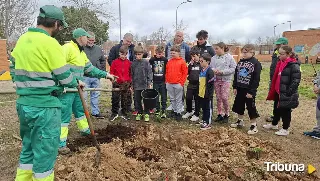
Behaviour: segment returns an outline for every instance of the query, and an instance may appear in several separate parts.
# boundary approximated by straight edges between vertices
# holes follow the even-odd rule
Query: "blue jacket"
[[[187,43],[183,42],[182,42],[181,46],[181,50],[180,54],[183,59],[187,62],[190,62],[191,60],[190,52],[190,48]],[[165,51],[165,57],[169,60],[171,59],[170,52],[171,47],[174,45],[173,42],[169,42],[166,46]]]

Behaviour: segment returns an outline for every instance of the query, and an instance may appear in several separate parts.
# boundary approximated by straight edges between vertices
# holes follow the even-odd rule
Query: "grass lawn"
[[[305,98],[312,99],[316,99],[316,96],[313,92],[313,85],[312,81],[314,78],[313,76],[315,72],[311,64],[302,64],[301,67],[302,72],[301,81],[299,87],[299,92],[300,96]],[[267,96],[269,87],[269,81],[270,63],[262,63],[263,71],[262,69],[260,84],[258,90],[257,100],[265,100]],[[320,70],[320,64],[315,64],[314,66],[317,71]]]

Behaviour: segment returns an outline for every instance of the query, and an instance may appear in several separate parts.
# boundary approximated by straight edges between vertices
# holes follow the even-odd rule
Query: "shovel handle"
[[[77,87],[79,94],[82,104],[86,118],[88,122],[89,128],[92,136],[96,136],[95,135],[92,122],[90,116],[86,103],[84,97],[82,88],[79,86]]]

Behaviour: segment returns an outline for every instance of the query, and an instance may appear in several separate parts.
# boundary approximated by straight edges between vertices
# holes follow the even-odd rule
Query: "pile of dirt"
[[[132,124],[132,125],[121,127],[123,129],[116,129],[118,125],[108,130],[131,130],[131,137],[125,136],[126,131],[118,131],[119,135],[113,135],[111,142],[101,145],[102,153],[100,168],[96,169],[92,167],[94,160],[96,149],[92,147],[83,150],[68,157],[60,157],[56,169],[56,180],[165,180],[212,180],[216,181],[221,180],[282,180],[316,180],[320,178],[302,173],[266,172],[264,162],[271,161],[276,161],[282,163],[286,163],[291,162],[281,153],[281,149],[271,142],[267,141],[263,141],[245,134],[235,129],[220,127],[205,131],[190,129],[183,129],[177,126],[151,125]],[[247,151],[252,148],[257,148],[263,153],[260,159],[249,159]]]

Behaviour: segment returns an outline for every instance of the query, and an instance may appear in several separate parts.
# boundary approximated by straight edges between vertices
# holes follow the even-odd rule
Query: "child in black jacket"
[[[166,49],[162,46],[158,46],[155,51],[156,55],[149,60],[150,65],[152,66],[153,76],[153,88],[157,90],[159,94],[156,101],[157,102],[156,109],[156,115],[157,117],[166,118],[165,109],[166,111],[167,103],[167,91],[165,81],[166,65],[168,61],[169,60],[165,57],[164,56],[164,49]],[[161,109],[160,106],[159,98],[161,95]]]
[[[209,129],[211,128],[212,110],[212,100],[214,89],[214,73],[213,71],[209,66],[212,56],[208,53],[203,53],[205,54],[202,54],[199,61],[202,69],[201,70],[199,77],[199,92],[198,97],[199,105],[201,106],[203,114],[202,118],[202,122],[200,126],[200,129],[204,130]]]
[[[182,117],[183,119],[187,119],[192,116],[191,121],[198,121],[199,119],[199,106],[198,102],[199,84],[199,76],[201,68],[199,60],[200,56],[200,49],[196,47],[193,47],[190,52],[191,58],[191,60],[188,66],[188,78],[187,78],[189,82],[187,87],[186,100],[186,112]],[[195,103],[194,101],[195,107],[194,105],[195,109],[193,112],[192,107],[193,109],[192,103],[194,99]]]
[[[250,128],[247,134],[255,134],[258,132],[256,120],[259,116],[258,112],[255,105],[255,98],[257,90],[259,86],[261,69],[262,69],[260,62],[254,57],[255,51],[254,45],[250,44],[246,44],[241,50],[243,58],[239,61],[235,70],[234,78],[233,83],[233,90],[235,95],[236,95],[233,106],[232,111],[238,114],[238,119],[236,123],[231,124],[231,127],[243,127],[244,125],[243,117],[245,109],[246,104],[251,124]]]

